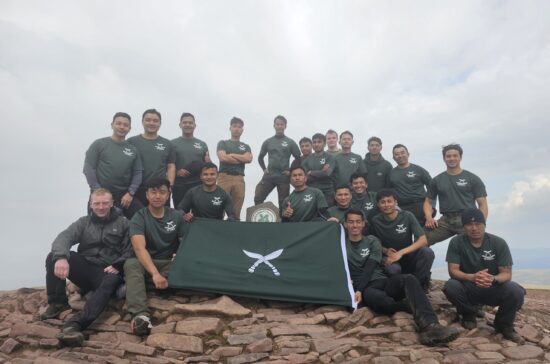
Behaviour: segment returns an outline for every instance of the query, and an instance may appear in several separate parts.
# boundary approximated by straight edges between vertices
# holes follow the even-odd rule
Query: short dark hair
[[[306,137],[302,137],[299,141],[299,145],[300,145],[305,142],[312,144],[312,140],[310,138]]]
[[[163,120],[162,119],[161,115],[159,111],[153,108],[152,109],[148,109],[143,112],[142,116],[142,120],[143,120],[146,114],[156,114],[159,118],[159,120]]]
[[[365,174],[363,173],[354,172],[350,177],[350,178],[349,182],[352,183],[354,179],[363,178],[367,184],[367,178]]]
[[[201,167],[201,174],[204,170],[213,168],[217,170],[219,170],[218,169],[217,165],[211,162],[205,162],[207,163],[203,163],[203,165]]]
[[[361,216],[363,221],[365,221],[366,220],[363,211],[360,210],[355,208],[350,208],[345,214],[345,220],[347,220],[349,214],[350,215],[356,215]]]
[[[283,121],[286,126],[287,124],[287,120],[284,116],[280,115],[277,115],[274,119],[274,123],[278,120],[279,120]]]
[[[304,168],[305,167],[299,166],[294,166],[290,169],[289,173],[292,174],[293,171],[299,169],[303,171],[305,175],[306,173],[306,172]]]
[[[347,134],[351,136],[353,140],[354,136],[349,130],[346,130],[344,131],[340,134],[340,139],[341,139],[343,135]]]
[[[376,195],[376,198],[377,202],[386,197],[393,197],[396,201],[397,199],[397,195],[395,190],[390,188],[386,188],[379,190]]]
[[[338,134],[335,130],[331,129],[329,129],[325,134],[325,136],[329,134],[335,134],[338,139]]]
[[[159,188],[163,186],[166,186],[170,191],[170,183],[168,179],[164,177],[154,177],[150,179],[145,183],[146,190],[154,188]]]
[[[444,158],[446,153],[446,152],[450,150],[456,150],[460,153],[459,154],[461,158],[463,154],[463,150],[460,144],[454,143],[447,145],[442,147],[442,154]]]
[[[369,144],[374,141],[374,142],[378,142],[381,146],[382,145],[382,141],[379,137],[375,136],[373,136],[369,138],[367,144]]]
[[[183,112],[180,118],[180,123],[184,117],[191,117],[195,122],[195,118],[194,115],[188,112],[184,112],[184,114]]]
[[[340,189],[346,189],[350,191],[351,193],[351,187],[348,185],[341,185],[337,186],[334,190],[335,192],[339,190]]]
[[[398,144],[394,145],[392,149],[392,154],[394,150],[398,148],[403,148],[405,149],[407,153],[409,153],[408,149],[405,145],[401,144]]]
[[[325,135],[324,135],[320,133],[316,133],[311,137],[312,141],[316,139],[319,139],[323,141],[324,142],[326,142],[326,138]]]
[[[113,123],[117,117],[123,117],[129,120],[131,126],[131,118],[129,114],[124,112],[116,112],[113,117],[112,122]]]
[[[239,125],[244,126],[244,124],[243,120],[237,117],[233,117],[230,121],[230,126],[232,126],[234,124],[241,124]]]

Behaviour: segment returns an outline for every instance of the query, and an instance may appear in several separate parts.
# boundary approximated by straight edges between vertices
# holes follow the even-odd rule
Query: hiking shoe
[[[63,345],[73,347],[81,346],[84,340],[84,336],[80,328],[77,324],[69,324],[63,328],[61,332],[57,336],[57,338]]]
[[[483,307],[482,305],[478,305],[477,307],[476,305],[476,316],[479,318],[484,318],[485,316],[485,312],[483,311]]]
[[[420,342],[425,345],[434,346],[442,344],[447,343],[454,340],[458,337],[459,333],[457,329],[453,327],[447,327],[443,326],[438,323],[433,323],[423,329],[420,333]]]
[[[149,317],[145,315],[139,315],[135,317],[134,317],[131,324],[134,335],[139,336],[144,336],[149,334],[152,328],[153,327]]]
[[[503,328],[499,328],[495,331],[500,332],[505,339],[509,340],[521,345],[525,343],[525,339],[515,331],[513,327],[507,327]]]
[[[39,315],[40,320],[45,320],[58,318],[59,315],[64,311],[71,308],[70,307],[67,303],[53,303],[48,305],[46,311]]]
[[[470,330],[471,330],[477,327],[476,316],[475,314],[466,314],[468,315],[463,315],[461,322],[462,325],[465,329]]]

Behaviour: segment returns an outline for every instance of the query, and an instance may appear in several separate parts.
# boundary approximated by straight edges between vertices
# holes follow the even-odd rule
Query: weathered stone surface
[[[0,351],[6,354],[10,354],[21,346],[21,344],[17,341],[11,338],[6,339],[4,342],[0,347]]]
[[[50,349],[59,347],[60,344],[58,339],[40,339],[39,342],[39,346],[42,348],[46,349]]]
[[[325,316],[321,314],[319,314],[312,317],[302,318],[291,318],[285,321],[288,323],[292,325],[313,325],[320,324],[325,322]]]
[[[58,333],[59,333],[59,329],[44,326],[36,324],[15,324],[12,328],[9,336],[13,338],[21,336],[27,336],[45,338],[55,338]]]
[[[156,348],[145,345],[127,342],[125,342],[121,344],[120,343],[119,348],[126,351],[130,353],[145,355],[151,356],[155,353],[155,349]]]
[[[327,322],[327,323],[331,324],[349,316],[350,315],[348,312],[339,310],[341,311],[336,311],[324,313],[325,318]]]
[[[539,343],[540,346],[547,349],[550,348],[550,336],[545,336]]]
[[[218,359],[210,355],[205,355],[207,356],[201,356],[189,357],[184,360],[184,363],[199,363],[215,361]]]
[[[539,347],[532,345],[520,345],[520,346],[504,348],[500,352],[509,358],[519,360],[536,358],[543,355],[544,351]]]
[[[254,317],[250,317],[252,318],[247,318],[239,320],[232,321],[230,324],[229,322],[229,326],[234,329],[243,326],[248,326],[256,324],[258,322],[258,318]]]
[[[300,354],[290,354],[288,357],[289,362],[292,364],[301,364],[314,363],[318,361],[319,355],[318,353],[314,352],[313,353],[305,354],[306,355]]]
[[[157,310],[166,311],[171,311],[175,308],[173,307],[178,304],[178,302],[173,300],[163,299],[162,299],[154,297],[148,299],[148,305],[149,307]]]
[[[82,350],[83,353],[92,354],[100,356],[108,356],[113,355],[119,357],[123,357],[125,353],[125,351],[121,349],[119,349],[101,348],[101,349],[89,347],[83,347]]]
[[[414,349],[409,351],[409,359],[414,362],[431,359],[429,360],[434,360],[437,362],[443,359],[443,354],[442,354],[438,352],[421,349],[417,350]]]
[[[270,355],[267,353],[252,353],[248,354],[244,354],[228,358],[227,360],[227,364],[239,364],[250,363],[255,362],[261,359],[268,357]]]
[[[225,346],[227,347],[219,347],[212,351],[211,355],[217,357],[230,357],[238,355],[242,353],[242,347],[233,346],[229,347]]]
[[[450,352],[450,353],[445,355],[445,360],[446,362],[455,363],[472,363],[476,361],[476,357],[471,353],[470,352],[464,353],[457,353]]]
[[[493,352],[481,351],[479,352],[475,352],[476,357],[483,360],[494,360],[501,361],[505,359],[505,357],[501,354],[497,352]]]
[[[267,338],[265,329],[264,331],[260,331],[248,334],[238,335],[230,335],[227,339],[228,343],[231,345],[249,344],[256,341],[261,340]]]
[[[223,328],[223,323],[219,318],[207,317],[191,317],[179,322],[178,322],[175,329],[176,333],[180,334],[191,335],[200,335],[217,334],[221,332]]]
[[[386,356],[382,357],[377,357],[372,359],[372,363],[375,364],[402,364],[403,362],[402,360],[397,357],[391,356]]]
[[[32,361],[33,364],[70,364],[75,362],[71,361],[70,361],[57,358],[47,357],[39,357]]]
[[[526,324],[522,326],[524,327],[517,327],[516,330],[518,334],[519,334],[527,340],[531,342],[537,343],[540,339],[541,336],[539,330],[534,327],[534,326],[527,324]]]
[[[349,327],[354,326],[361,325],[374,317],[374,313],[367,308],[363,307],[354,311],[350,316],[344,318],[337,322],[335,326],[337,330],[342,330]]]
[[[154,326],[151,331],[152,334],[159,333],[172,333],[174,330],[176,323],[177,322],[170,322],[163,324]]]
[[[410,346],[411,342],[413,344],[419,344],[420,342],[418,333],[414,332],[397,332],[390,334],[391,341],[392,340],[396,342],[400,342],[402,344],[405,342],[409,343]]]
[[[347,331],[339,335],[338,337],[342,337],[352,335],[356,335],[360,337],[370,335],[385,335],[398,332],[401,332],[401,328],[392,326],[372,328],[367,328],[363,326],[358,326]]]
[[[476,348],[481,351],[485,351],[489,352],[493,351],[497,351],[503,348],[502,347],[502,346],[498,344],[490,343],[482,343],[484,344],[479,344],[475,345]]]
[[[222,297],[212,300],[196,304],[176,304],[173,309],[177,312],[181,312],[197,314],[215,314],[233,317],[245,317],[251,315],[251,310],[242,306],[226,296],[222,296]]]
[[[193,336],[170,334],[158,333],[160,334],[153,334],[149,335],[146,341],[147,345],[164,349],[168,349],[196,353],[203,353],[203,344],[201,339]]]
[[[155,358],[146,356],[136,355],[136,358],[139,363],[158,364],[170,364],[171,362],[168,358],[156,357]]]
[[[344,338],[342,339],[319,339],[313,340],[312,344],[314,350],[320,354],[322,354],[344,345],[350,345],[353,347],[358,346],[362,346],[363,343],[359,340],[355,338]]]
[[[267,338],[260,340],[251,343],[247,346],[246,351],[251,353],[270,352],[273,350],[273,343],[271,339]]]
[[[333,337],[334,332],[333,328],[329,326],[319,325],[283,325],[271,328],[270,331],[272,336],[291,335],[307,335],[313,338]]]

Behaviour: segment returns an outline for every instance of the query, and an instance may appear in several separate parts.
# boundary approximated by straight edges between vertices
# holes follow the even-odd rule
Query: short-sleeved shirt
[[[374,230],[373,233],[381,240],[382,244],[385,248],[392,248],[396,250],[400,250],[410,245],[419,238],[426,234],[415,217],[410,211],[398,211],[397,217],[392,221],[387,220],[383,214],[379,214],[373,218],[372,222]]]
[[[235,212],[233,202],[231,198],[225,190],[218,186],[216,188],[213,192],[204,191],[203,186],[199,185],[194,187],[187,192],[182,200],[177,207],[178,209],[186,213],[191,211],[195,217],[199,217],[223,220],[224,212],[229,216],[235,217]]]
[[[370,153],[367,153],[364,159],[364,163],[367,171],[366,173],[368,186],[368,190],[372,192],[377,192],[381,189],[389,187],[389,175],[392,168],[391,163],[386,160],[380,155],[378,160],[375,161],[370,159]]]
[[[206,143],[194,137],[190,138],[179,137],[171,141],[175,154],[176,158],[175,162],[176,166],[176,170],[184,169],[192,163],[200,162],[204,162],[206,154],[209,152]],[[200,182],[200,173],[194,173],[186,177],[176,177],[175,185],[180,186],[188,184],[194,184]]]
[[[330,217],[334,217],[338,219],[339,223],[343,223],[345,219],[345,215],[349,210],[351,208],[341,208],[335,205],[327,209],[327,212]]]
[[[289,163],[291,154],[295,158],[300,158],[300,151],[298,146],[294,140],[286,136],[278,137],[280,136],[274,136],[264,141],[261,147],[260,155],[268,154],[268,163],[267,170],[269,174],[275,176],[280,175],[285,171],[289,170]]]
[[[439,207],[441,213],[446,213],[459,212],[471,208],[476,208],[476,199],[487,196],[485,185],[478,176],[466,170],[462,170],[461,174],[455,175],[449,175],[446,171],[441,173],[431,180],[428,187],[427,197],[434,200],[439,196]]]
[[[171,259],[173,254],[177,251],[181,240],[185,234],[186,224],[180,212],[168,207],[164,207],[164,216],[159,219],[155,218],[149,211],[150,210],[146,207],[136,212],[130,222],[130,226],[129,233],[130,237],[137,235],[144,235],[146,243],[146,248],[152,259]]]
[[[85,163],[89,165],[96,170],[96,175],[98,182],[101,187],[106,188],[113,192],[123,192],[128,190],[135,172],[142,170],[141,160],[135,146],[126,141],[116,141],[109,137],[105,137],[94,141],[86,152]]]
[[[172,164],[175,163],[175,153],[171,142],[167,139],[159,136],[155,139],[146,139],[141,135],[137,135],[128,139],[128,142],[136,147],[140,156],[143,168],[143,176],[142,185],[152,178],[161,177],[166,178],[168,164]]]
[[[414,203],[424,201],[426,194],[425,186],[428,186],[431,180],[430,174],[423,168],[414,164],[410,164],[407,168],[402,168],[398,166],[392,169],[389,176],[390,186],[396,190],[398,203],[401,205],[405,205]]]
[[[379,212],[376,197],[376,193],[367,191],[364,195],[360,197],[356,194],[352,192],[352,201],[351,206],[356,209],[360,209],[364,213],[365,217],[370,224],[372,224],[372,220]]]
[[[323,152],[318,154],[314,153],[309,156],[303,161],[302,165],[306,172],[313,171],[319,171],[323,169],[325,165],[329,165],[332,170],[334,169],[335,161],[333,156],[326,152]],[[320,177],[308,176],[308,186],[312,187],[317,188],[326,193],[333,192],[334,188],[331,173],[326,176]]]
[[[359,173],[364,174],[366,171],[365,165],[361,156],[357,154],[353,153],[344,153],[340,153],[334,154],[335,163],[334,168],[332,175],[333,183],[335,188],[342,186],[346,186],[350,185],[350,179],[351,175],[355,173]]]
[[[289,221],[292,222],[299,222],[310,221],[318,217],[318,211],[321,209],[326,209],[328,206],[323,194],[319,189],[308,186],[302,191],[293,191],[289,196],[284,199],[281,209],[283,212],[287,207],[289,201],[293,210],[293,214]]]
[[[237,141],[227,140],[223,140],[218,142],[217,151],[223,150],[227,154],[238,154],[242,155],[248,152],[249,153],[251,152],[251,148],[248,144]],[[244,163],[234,164],[220,162],[220,166],[219,173],[226,173],[230,175],[239,175],[244,176],[245,165]]]
[[[348,240],[346,241],[346,245],[348,266],[353,284],[355,288],[359,285],[361,277],[363,273],[365,264],[369,258],[373,260],[378,264],[373,272],[369,282],[378,279],[386,278],[380,265],[382,258],[382,249],[380,241],[377,237],[370,235],[364,237],[360,242],[355,242],[353,243]]]
[[[459,264],[461,272],[472,274],[487,268],[490,274],[495,275],[499,273],[498,267],[508,267],[513,265],[512,257],[508,246],[504,239],[492,234],[485,233],[481,246],[478,248],[474,247],[466,234],[460,234],[452,238],[449,244],[446,257],[446,261],[449,263]]]

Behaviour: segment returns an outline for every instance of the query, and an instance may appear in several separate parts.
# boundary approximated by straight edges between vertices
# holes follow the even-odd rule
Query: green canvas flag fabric
[[[190,225],[189,233],[180,246],[170,273],[168,281],[171,287],[274,300],[338,305],[356,308],[348,269],[344,233],[340,224],[326,222],[278,223],[235,222],[196,218]]]

